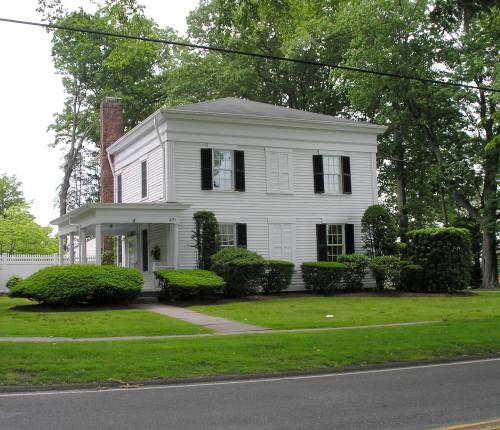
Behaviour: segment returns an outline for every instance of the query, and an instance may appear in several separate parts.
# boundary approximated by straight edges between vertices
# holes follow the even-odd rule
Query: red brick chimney
[[[101,188],[100,201],[104,203],[114,203],[114,180],[106,149],[123,135],[124,126],[123,117],[123,106],[120,98],[106,97],[101,101],[100,112],[100,184]]]

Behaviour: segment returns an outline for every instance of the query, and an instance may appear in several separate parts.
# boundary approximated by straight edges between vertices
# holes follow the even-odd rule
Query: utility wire
[[[451,81],[445,81],[395,73],[345,66],[330,63],[318,62],[287,57],[238,50],[190,43],[156,38],[129,35],[88,29],[61,25],[11,19],[0,17],[0,22],[5,22],[17,24],[36,26],[49,29],[53,29],[84,33],[95,35],[112,37],[156,43],[212,51],[229,54],[280,61],[327,68],[344,70],[354,72],[423,82],[440,85],[492,92],[500,92],[500,89],[490,87],[469,85]]]

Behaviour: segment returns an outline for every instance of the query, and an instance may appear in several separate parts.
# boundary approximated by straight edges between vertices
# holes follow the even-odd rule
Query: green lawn
[[[419,326],[361,329],[332,332],[261,334],[148,341],[32,344],[2,343],[0,349],[0,384],[24,384],[121,381],[138,381],[151,379],[208,375],[239,374],[325,368],[374,363],[421,360],[500,353],[500,317],[481,320],[453,321]]]
[[[480,293],[475,295],[459,296],[383,297],[360,295],[327,297],[309,296],[243,301],[223,304],[192,306],[192,309],[208,314],[275,329],[329,327],[419,321],[434,321],[468,319],[480,319],[500,315],[500,294]]]
[[[161,335],[207,333],[209,330],[179,320],[140,309],[126,308],[64,308],[43,308],[23,299],[11,299],[7,297],[0,297],[0,336],[87,337],[121,336],[142,335]],[[0,344],[1,350],[4,344]]]

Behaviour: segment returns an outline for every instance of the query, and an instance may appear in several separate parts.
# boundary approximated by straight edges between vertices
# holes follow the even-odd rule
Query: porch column
[[[96,265],[101,265],[102,263],[101,248],[102,250],[102,241],[101,224],[95,224],[95,237],[96,257]]]
[[[122,235],[121,237],[121,241],[120,245],[122,248],[122,261],[121,263],[123,267],[127,267],[128,254],[127,237],[126,235]]]
[[[69,263],[74,265],[75,261],[74,242],[74,234],[72,231],[69,235],[69,248],[68,246],[69,252]]]
[[[85,228],[80,227],[79,230],[79,260],[80,264],[87,264],[86,247],[86,232]]]
[[[59,265],[63,265],[64,263],[64,236],[62,235],[61,235],[58,237],[59,249],[58,259]]]
[[[179,225],[177,224],[170,224],[170,231],[172,239],[171,242],[171,258],[172,266],[176,269],[178,269],[179,263],[178,259],[179,247]]]

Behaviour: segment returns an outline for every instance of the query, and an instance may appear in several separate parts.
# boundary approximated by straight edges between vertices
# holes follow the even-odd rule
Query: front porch
[[[84,205],[50,222],[58,228],[59,248],[59,265],[65,264],[65,254],[70,264],[78,263],[85,264],[91,261],[96,264],[114,264],[124,267],[133,267],[142,272],[144,277],[144,291],[155,290],[153,272],[158,268],[177,268],[179,251],[179,215],[190,206],[174,203],[95,203]],[[96,258],[87,258],[89,253],[94,254]],[[93,249],[87,249],[90,243]]]

